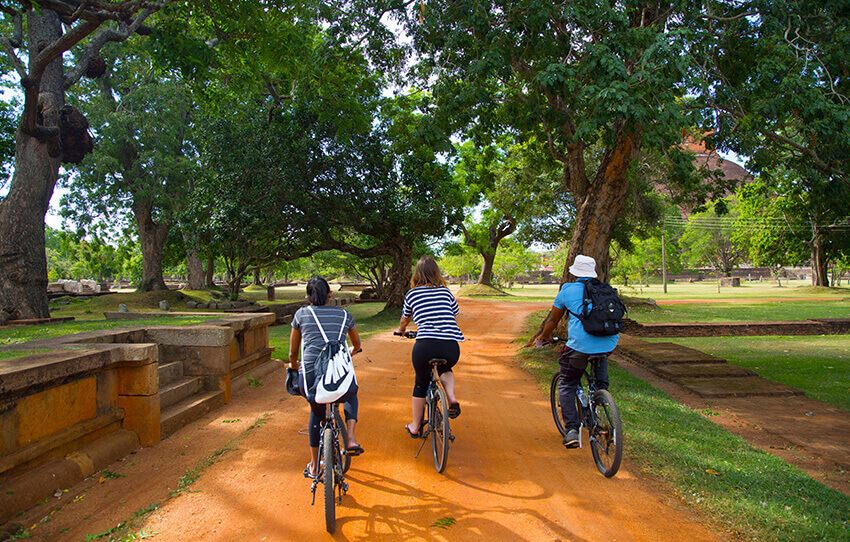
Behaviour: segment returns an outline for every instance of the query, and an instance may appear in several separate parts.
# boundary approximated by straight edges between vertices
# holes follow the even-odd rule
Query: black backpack
[[[627,310],[624,304],[617,294],[617,290],[606,283],[602,282],[594,277],[584,282],[582,310],[580,314],[571,313],[579,319],[587,333],[596,336],[611,336],[620,333],[623,328],[622,320]]]

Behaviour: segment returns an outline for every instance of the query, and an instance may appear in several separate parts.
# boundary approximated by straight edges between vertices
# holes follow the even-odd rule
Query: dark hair
[[[322,277],[314,277],[309,280],[306,288],[307,296],[312,305],[320,306],[326,304],[330,291],[330,287],[327,281]]]
[[[446,283],[442,276],[440,269],[433,257],[429,256],[424,256],[419,259],[416,265],[410,285],[412,289],[419,286],[447,287]]]

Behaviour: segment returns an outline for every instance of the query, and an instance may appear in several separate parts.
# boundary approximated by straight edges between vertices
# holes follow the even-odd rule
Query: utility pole
[[[666,254],[666,235],[664,222],[662,222],[662,271],[663,293],[667,294],[667,277]]]

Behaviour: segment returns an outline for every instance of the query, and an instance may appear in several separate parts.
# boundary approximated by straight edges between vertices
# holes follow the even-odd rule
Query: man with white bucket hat
[[[588,363],[589,356],[614,351],[620,335],[598,336],[589,334],[577,316],[583,311],[585,281],[597,278],[596,265],[594,258],[584,255],[577,255],[573,263],[567,271],[576,278],[575,282],[564,284],[556,297],[540,337],[542,342],[549,343],[553,342],[552,333],[565,314],[569,312],[568,331],[568,340],[559,357],[561,380],[559,396],[565,428],[567,433],[563,440],[564,446],[568,448],[578,447],[579,438],[578,431],[580,424],[575,404],[576,392]],[[608,389],[607,357],[602,357],[595,369],[597,389]]]

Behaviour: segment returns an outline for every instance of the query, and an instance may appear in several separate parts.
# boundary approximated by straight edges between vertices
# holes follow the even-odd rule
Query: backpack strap
[[[326,343],[330,342],[311,305],[308,305],[307,307],[311,313],[322,335],[325,342]],[[339,335],[337,341],[341,343],[347,320],[348,313],[345,311],[343,311],[344,315],[343,321],[341,325]]]
[[[325,343],[330,342],[321,324],[320,323],[318,318],[311,305],[308,305],[307,308],[312,313],[313,318],[317,325],[319,330],[323,337]]]

